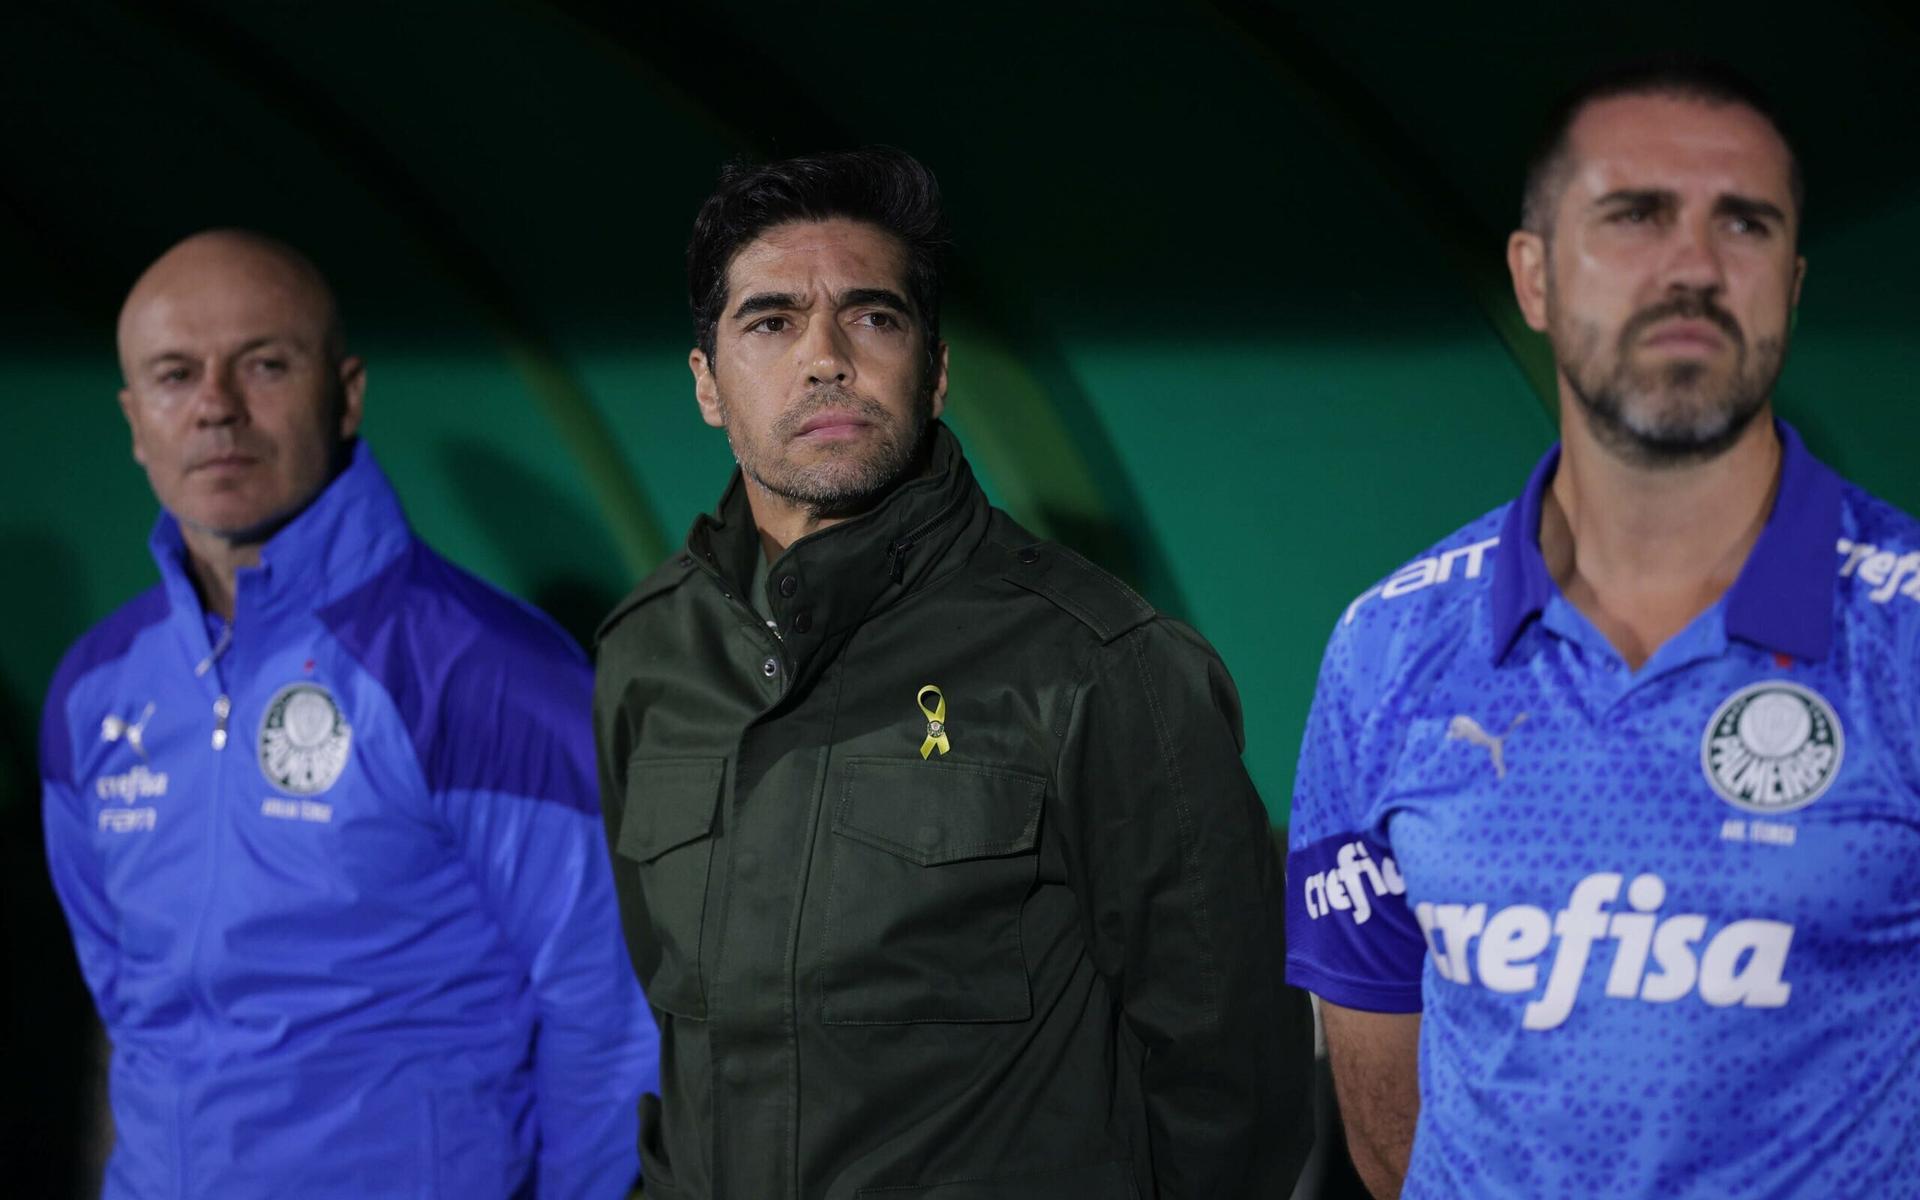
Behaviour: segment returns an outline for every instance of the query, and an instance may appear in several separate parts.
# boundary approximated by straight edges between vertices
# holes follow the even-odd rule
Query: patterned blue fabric
[[[1339,1005],[1421,1014],[1421,1115],[1404,1197],[1819,1197],[1920,1195],[1920,524],[1834,476],[1781,424],[1785,455],[1776,508],[1730,592],[1634,672],[1553,585],[1537,546],[1540,501],[1558,460],[1549,452],[1519,500],[1469,525],[1353,602],[1331,637],[1302,751],[1290,834],[1289,979]]]
[[[416,539],[364,444],[346,471],[264,547],[260,567],[240,572],[230,646],[213,654],[223,622],[205,620],[188,575],[178,525],[163,514],[151,540],[163,581],[86,635],[65,657],[45,707],[41,749],[47,853],[83,970],[115,1048],[110,1079],[117,1137],[106,1196],[621,1197],[637,1172],[637,1097],[657,1087],[657,1038],[621,941],[592,768],[590,671],[578,649],[545,618],[452,567]]]

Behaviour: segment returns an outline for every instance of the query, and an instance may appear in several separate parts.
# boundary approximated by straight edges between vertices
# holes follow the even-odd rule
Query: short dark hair
[[[897,237],[906,249],[908,298],[924,331],[929,371],[938,361],[940,292],[949,236],[937,181],[929,169],[905,152],[888,146],[871,146],[854,150],[797,157],[757,166],[735,160],[724,167],[714,191],[701,206],[687,249],[688,284],[697,344],[711,361],[715,352],[717,325],[727,302],[728,271],[736,254],[768,229],[784,223],[845,218],[869,223]]]
[[[1522,196],[1521,228],[1544,236],[1551,231],[1553,210],[1565,184],[1571,126],[1590,104],[1617,97],[1650,95],[1697,101],[1710,105],[1739,105],[1754,111],[1767,120],[1786,146],[1789,158],[1789,184],[1798,225],[1804,210],[1804,181],[1798,153],[1776,107],[1758,86],[1725,64],[1709,59],[1678,55],[1665,55],[1617,65],[1592,76],[1570,91],[1555,105],[1528,162]]]

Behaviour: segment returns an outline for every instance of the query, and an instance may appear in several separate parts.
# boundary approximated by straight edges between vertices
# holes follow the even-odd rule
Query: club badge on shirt
[[[1824,697],[1807,687],[1782,680],[1768,680],[1745,687],[1731,694],[1712,715],[1702,736],[1701,759],[1703,772],[1716,793],[1729,804],[1750,812],[1773,814],[1801,809],[1819,798],[1836,778],[1844,752],[1844,734],[1835,709]]]
[[[264,777],[281,791],[300,796],[318,795],[331,787],[344,770],[350,750],[352,731],[337,703],[324,687],[303,680],[284,686],[273,696],[262,719],[258,739],[258,759]]]

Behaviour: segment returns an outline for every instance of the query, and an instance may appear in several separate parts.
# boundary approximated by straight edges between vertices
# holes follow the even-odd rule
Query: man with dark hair
[[[612,919],[609,863],[595,814],[587,662],[552,622],[453,567],[418,540],[359,432],[366,371],[346,350],[331,289],[303,255],[257,234],[217,230],[183,240],[143,273],[122,309],[118,338],[132,448],[163,508],[150,542],[162,580],[87,634],[61,662],[46,704],[40,751],[48,859],[84,973],[113,1046],[111,1087],[116,1143],[104,1185],[107,1197],[623,1197],[635,1178],[636,1097],[657,1080],[655,1037]]]
[[[1797,214],[1804,215],[1804,179],[1800,163],[1780,115],[1768,97],[1746,77],[1718,62],[1675,56],[1665,56],[1626,63],[1594,75],[1560,101],[1551,112],[1526,167],[1522,192],[1521,230],[1546,238],[1551,235],[1557,202],[1567,186],[1574,163],[1569,137],[1580,111],[1595,102],[1622,97],[1656,95],[1714,106],[1741,106],[1760,116],[1771,126],[1787,156],[1788,188]]]
[[[899,151],[866,150],[729,170],[700,212],[687,257],[697,345],[689,358],[701,416],[725,432],[740,467],[713,514],[696,520],[684,550],[642,583],[601,628],[595,709],[605,815],[629,948],[663,1032],[663,1094],[641,1117],[648,1195],[771,1200],[882,1194],[999,1197],[1286,1197],[1305,1153],[1310,1037],[1303,997],[1282,985],[1280,883],[1263,809],[1242,766],[1238,699],[1223,666],[1200,638],[1070,551],[1034,538],[988,504],[940,416],[947,394],[947,348],[937,337],[943,220],[932,174]]]
[[[1762,98],[1723,70],[1667,61],[1606,76],[1567,103],[1528,175],[1523,225],[1507,247],[1515,294],[1528,323],[1550,337],[1558,367],[1561,435],[1516,500],[1452,535],[1353,601],[1328,646],[1297,777],[1289,888],[1290,978],[1318,995],[1354,1160],[1377,1197],[1800,1197],[1910,1195],[1920,1168],[1920,707],[1920,523],[1840,480],[1771,409],[1806,263],[1798,251],[1803,204],[1796,157]]]

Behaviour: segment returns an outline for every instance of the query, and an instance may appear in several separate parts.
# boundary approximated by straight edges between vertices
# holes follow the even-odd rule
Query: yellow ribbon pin
[[[925,685],[918,691],[916,699],[918,706],[927,719],[927,735],[920,749],[923,760],[929,757],[936,748],[943,756],[950,751],[950,741],[946,731],[946,703],[941,689],[934,685]],[[928,708],[926,698],[930,693],[937,701],[934,707]]]

